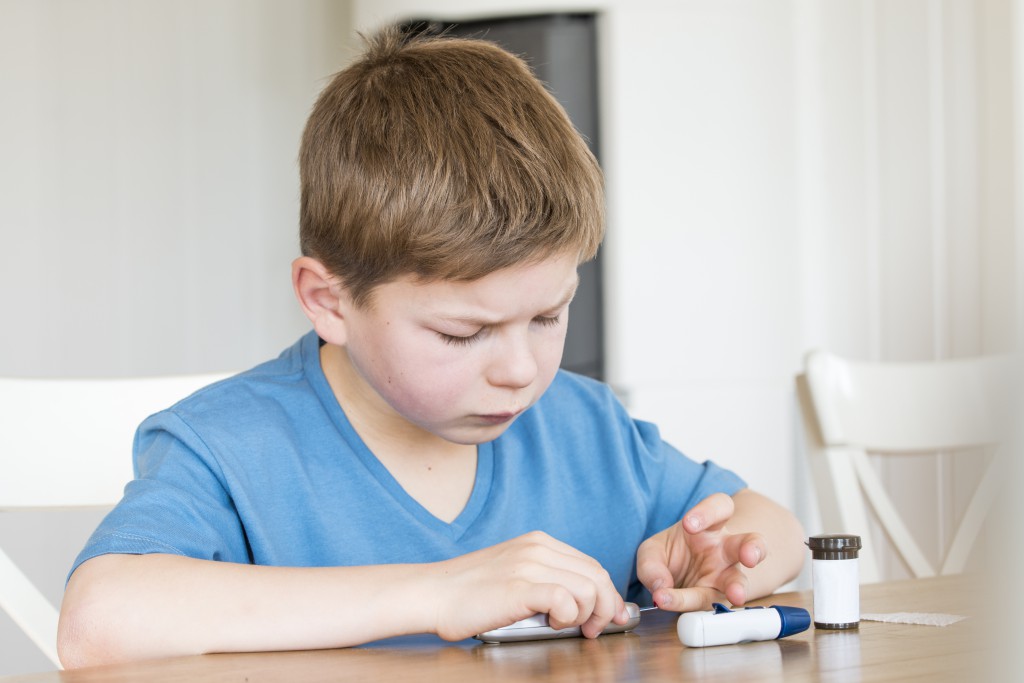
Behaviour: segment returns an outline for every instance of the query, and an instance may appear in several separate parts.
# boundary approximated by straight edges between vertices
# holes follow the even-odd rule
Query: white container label
[[[849,559],[847,560],[812,560],[812,567],[814,614],[814,621],[819,623],[838,624],[846,624],[859,622],[860,615],[859,600],[859,559]]]

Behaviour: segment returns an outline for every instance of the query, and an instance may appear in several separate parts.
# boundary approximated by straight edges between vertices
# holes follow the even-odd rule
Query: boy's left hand
[[[638,579],[652,592],[655,605],[663,609],[680,612],[711,609],[712,602],[722,602],[723,594],[733,605],[741,605],[747,600],[749,581],[742,567],[754,568],[768,555],[765,540],[760,533],[730,533],[726,526],[734,514],[735,506],[732,497],[719,492],[704,499],[691,509],[681,521],[644,541],[639,548],[637,556]]]

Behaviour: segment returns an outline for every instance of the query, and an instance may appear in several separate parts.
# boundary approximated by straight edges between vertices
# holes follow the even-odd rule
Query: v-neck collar
[[[304,371],[319,399],[341,435],[362,464],[388,493],[392,499],[425,526],[454,540],[460,539],[482,512],[491,489],[494,467],[494,448],[491,442],[479,444],[477,448],[476,476],[471,494],[464,508],[452,522],[448,523],[432,514],[407,492],[366,445],[353,427],[330,387],[320,362],[320,351],[321,341],[314,330],[304,338],[301,348]]]

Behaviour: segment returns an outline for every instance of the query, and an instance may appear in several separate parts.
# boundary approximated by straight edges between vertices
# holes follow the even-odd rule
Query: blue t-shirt
[[[561,371],[545,394],[496,440],[479,445],[475,483],[465,508],[451,524],[436,518],[410,496],[361,441],[334,396],[320,367],[318,337],[312,331],[274,360],[202,390],[141,423],[134,444],[135,479],[126,486],[124,497],[91,537],[73,565],[105,553],[169,553],[211,560],[285,566],[348,566],[439,561],[496,544],[533,530],[541,530],[600,561],[626,599],[643,600],[643,590],[635,575],[635,553],[642,540],[677,522],[692,505],[715,491],[732,494],[745,486],[739,477],[709,462],[696,464],[662,441],[655,425],[631,419],[609,389],[599,382]]]

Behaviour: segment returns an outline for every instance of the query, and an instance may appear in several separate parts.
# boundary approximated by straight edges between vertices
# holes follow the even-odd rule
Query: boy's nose
[[[522,338],[509,339],[497,349],[489,369],[489,380],[493,385],[520,388],[530,385],[537,376],[538,368],[535,356],[526,337]]]

